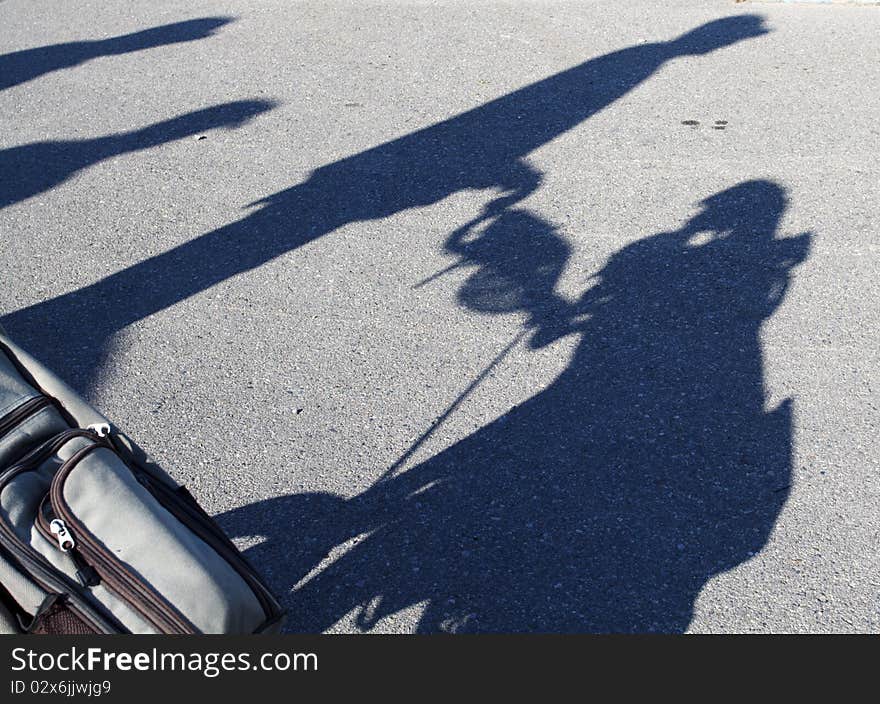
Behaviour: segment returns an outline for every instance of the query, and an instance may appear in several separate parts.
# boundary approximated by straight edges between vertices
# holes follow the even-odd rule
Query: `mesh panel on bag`
[[[75,613],[74,613],[62,599],[56,599],[45,609],[38,613],[29,631],[33,634],[46,635],[88,635],[98,633]]]

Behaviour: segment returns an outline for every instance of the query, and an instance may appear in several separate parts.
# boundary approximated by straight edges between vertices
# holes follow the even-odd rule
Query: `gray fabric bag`
[[[0,331],[0,633],[276,633],[284,616],[279,604],[252,567],[183,486],[178,485],[133,442],[53,374]]]

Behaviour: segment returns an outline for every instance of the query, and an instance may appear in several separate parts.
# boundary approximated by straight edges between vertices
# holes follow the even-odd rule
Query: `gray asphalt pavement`
[[[351,632],[515,631],[880,632],[880,413],[880,245],[880,7],[705,0],[487,3],[470,2],[340,3],[234,0],[127,2],[8,0],[0,3],[0,323],[141,442],[213,512],[267,577],[290,611],[289,630]]]

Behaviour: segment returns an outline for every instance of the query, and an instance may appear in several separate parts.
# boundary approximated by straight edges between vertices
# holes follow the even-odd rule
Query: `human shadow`
[[[762,548],[786,499],[790,480],[792,400],[768,409],[759,331],[784,297],[794,266],[808,257],[810,234],[781,238],[777,228],[787,205],[784,189],[770,181],[750,181],[706,198],[699,213],[677,230],[651,235],[614,253],[578,302],[566,301],[554,289],[570,253],[552,226],[524,210],[502,211],[482,231],[456,232],[446,245],[473,270],[459,292],[462,306],[488,314],[526,312],[527,346],[536,350],[565,335],[577,335],[577,347],[568,366],[547,388],[448,449],[402,473],[390,474],[353,499],[320,492],[274,498],[226,512],[218,520],[232,536],[258,538],[246,555],[266,573],[288,608],[291,631],[322,631],[353,611],[358,628],[369,629],[385,616],[419,605],[418,631],[681,632],[690,624],[695,596],[710,577],[742,563]],[[321,570],[315,569],[334,547],[342,554]]]
[[[272,108],[274,103],[263,100],[249,100],[222,104],[192,112],[136,130],[92,139],[40,142],[0,150],[0,208],[9,206],[45,192],[59,185],[80,171],[112,157],[148,149],[219,127],[232,128],[240,126],[255,116]]]
[[[527,154],[573,128],[639,85],[667,62],[683,56],[697,56],[767,33],[759,16],[741,15],[710,22],[671,40],[634,46],[589,60],[444,121],[316,169],[306,181],[251,204],[251,211],[243,218],[158,255],[139,262],[90,285],[9,314],[0,321],[24,345],[40,351],[46,361],[79,388],[88,393],[102,367],[113,335],[127,326],[350,223],[383,218],[407,209],[433,204],[463,189],[493,189],[509,209],[540,186],[542,174],[527,161]],[[73,355],[54,343],[55,339],[82,339],[81,353]]]
[[[51,72],[75,66],[96,58],[140,51],[161,46],[197,40],[209,37],[224,25],[232,21],[229,17],[208,17],[169,24],[102,40],[72,42],[28,49],[0,55],[0,91],[26,82]]]

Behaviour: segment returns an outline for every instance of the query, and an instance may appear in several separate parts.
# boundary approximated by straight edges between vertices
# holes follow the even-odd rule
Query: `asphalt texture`
[[[880,8],[698,0],[554,3],[295,3],[279,0],[170,2],[6,0],[0,4],[0,323],[136,438],[203,502],[263,572],[289,610],[288,630],[346,632],[528,631],[873,632],[880,630],[879,241],[880,213]]]

